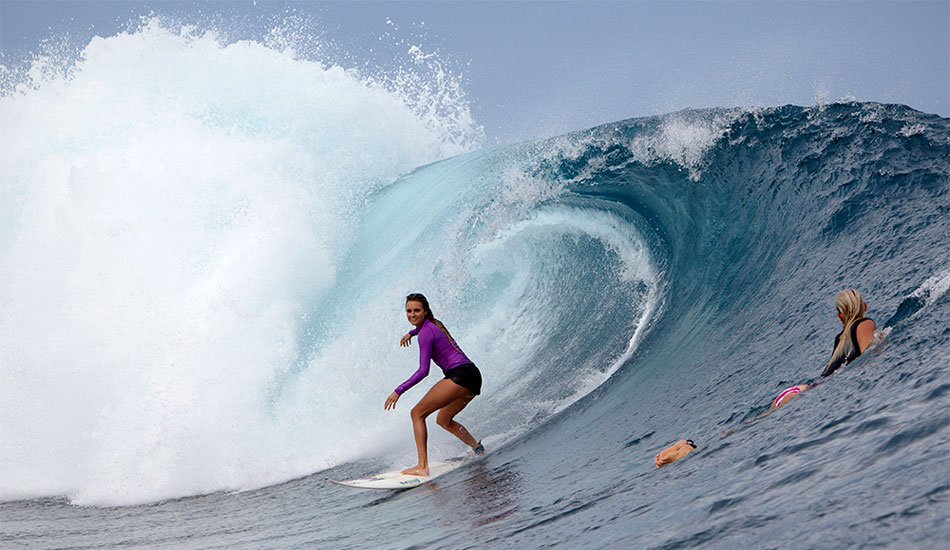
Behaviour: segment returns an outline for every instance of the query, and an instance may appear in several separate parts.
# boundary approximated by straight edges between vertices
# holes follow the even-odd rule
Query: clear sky
[[[922,111],[950,117],[950,1],[927,2],[332,2],[168,2],[0,0],[0,48],[8,65],[36,50],[43,39],[85,41],[95,35],[108,36],[126,28],[129,22],[150,13],[231,30],[239,38],[250,36],[290,15],[303,15],[314,31],[356,65],[397,63],[411,42],[438,53],[454,71],[462,73],[476,119],[484,125],[490,144],[543,137],[632,117],[659,114],[689,107],[807,105],[840,98],[905,104]]]

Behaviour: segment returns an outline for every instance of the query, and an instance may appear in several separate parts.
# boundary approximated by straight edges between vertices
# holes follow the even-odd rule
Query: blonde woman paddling
[[[868,307],[857,290],[851,289],[846,289],[839,292],[836,296],[835,303],[838,317],[843,325],[842,331],[835,337],[833,350],[830,359],[821,375],[822,379],[829,376],[841,366],[851,362],[861,355],[872,342],[876,328],[874,321],[865,317]],[[809,388],[808,384],[801,384],[784,389],[771,405],[770,410],[779,407]]]
[[[829,376],[842,366],[853,361],[867,349],[873,340],[876,326],[873,320],[865,317],[868,307],[857,290],[845,288],[836,295],[835,303],[837,314],[843,325],[843,329],[835,338],[832,354],[821,376],[823,378]],[[657,468],[676,461],[682,458],[697,446],[691,441],[681,440],[660,452],[654,460]],[[809,388],[808,384],[801,384],[784,389],[771,405],[770,410],[783,405]]]
[[[400,346],[408,347],[413,336],[417,336],[420,350],[420,362],[418,370],[386,399],[384,409],[392,409],[402,394],[428,375],[431,359],[444,371],[445,378],[436,383],[412,409],[410,415],[412,420],[418,457],[418,464],[401,472],[405,474],[428,476],[426,416],[438,410],[437,423],[471,448],[475,454],[485,453],[481,442],[475,440],[464,426],[454,421],[454,417],[480,392],[482,380],[479,370],[462,351],[443,324],[435,318],[424,295],[420,294],[411,294],[406,297],[406,313],[408,321],[416,327],[400,339]]]
[[[847,289],[837,293],[835,303],[838,317],[843,324],[842,332],[835,337],[833,353],[821,376],[826,377],[843,365],[849,363],[861,355],[872,342],[876,326],[873,320],[865,317],[868,307],[857,290]]]

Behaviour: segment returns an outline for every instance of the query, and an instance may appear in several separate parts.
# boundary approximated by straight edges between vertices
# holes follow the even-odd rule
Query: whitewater
[[[418,47],[405,73],[376,75],[303,53],[284,40],[234,41],[194,28],[174,28],[152,19],[133,30],[90,42],[68,61],[42,55],[22,70],[3,67],[0,76],[0,546],[7,548],[346,548],[571,547],[623,548],[901,546],[950,541],[950,120],[902,106],[852,102],[750,109],[696,109],[621,121],[538,141],[488,147],[458,78]],[[416,368],[417,350],[397,345],[409,327],[401,308],[410,292],[422,292],[484,375],[482,394],[458,417],[491,453],[427,485],[396,493],[363,492],[327,482],[412,464],[416,455],[407,410],[437,378],[434,374],[407,394],[395,413],[383,411],[383,400]],[[755,421],[784,387],[818,378],[839,329],[833,295],[848,286],[860,289],[881,332],[867,353],[788,405]],[[677,464],[654,470],[654,454],[680,438],[693,438],[699,448]],[[430,423],[430,453],[436,460],[463,453],[459,442]]]

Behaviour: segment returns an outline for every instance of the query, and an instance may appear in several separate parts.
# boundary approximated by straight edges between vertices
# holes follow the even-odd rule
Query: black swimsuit
[[[470,363],[466,363],[446,370],[444,378],[449,379],[461,386],[470,390],[472,394],[476,396],[480,394],[480,390],[482,383],[480,372],[474,364]]]
[[[868,318],[863,318],[852,323],[850,331],[852,346],[848,353],[843,357],[829,364],[821,375],[822,377],[826,377],[830,375],[842,365],[849,363],[861,355],[857,340],[857,330],[859,325],[864,322],[871,320]],[[844,330],[835,337],[833,350],[836,349]]]

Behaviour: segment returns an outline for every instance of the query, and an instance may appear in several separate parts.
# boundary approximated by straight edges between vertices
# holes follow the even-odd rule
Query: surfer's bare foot
[[[658,453],[655,459],[655,464],[657,468],[676,461],[682,458],[696,447],[690,443],[692,441],[681,440]]]
[[[411,475],[423,476],[428,477],[429,473],[428,467],[423,467],[418,465],[401,471],[402,474]]]

